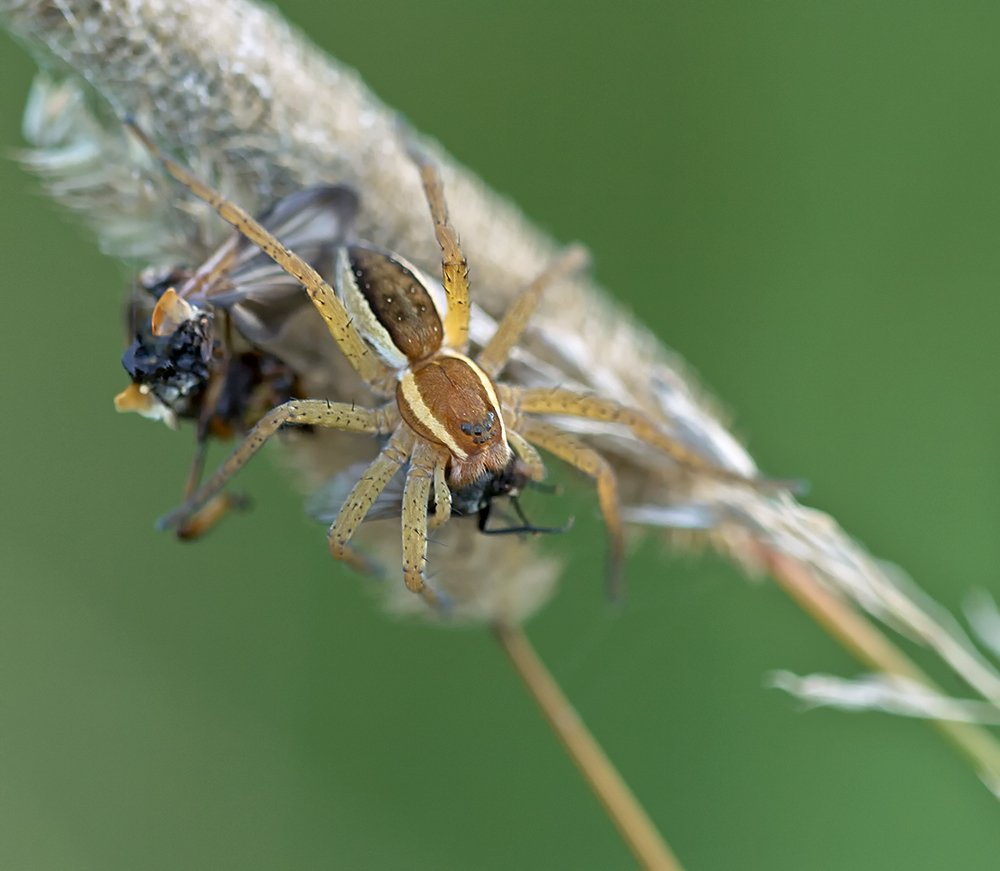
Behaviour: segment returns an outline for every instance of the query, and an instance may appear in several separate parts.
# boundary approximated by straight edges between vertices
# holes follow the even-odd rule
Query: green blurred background
[[[688,358],[723,400],[766,471],[810,479],[810,500],[952,607],[974,586],[1000,591],[1000,417],[996,393],[1000,310],[1000,8],[994,2],[541,4],[526,1],[295,3],[280,6],[324,47],[363,72],[370,86],[561,239],[582,238],[594,249],[597,275],[664,340]],[[191,438],[113,411],[110,398],[123,384],[119,306],[129,269],[100,255],[11,161],[0,162],[4,295],[0,488],[0,866],[13,869],[628,868],[630,858],[485,633],[431,630],[386,619],[359,578],[334,565],[276,464],[262,463],[246,474],[258,507],[194,547],[153,532],[153,519],[177,499]],[[859,668],[769,584],[750,584],[719,558],[672,555],[649,543],[631,559],[629,599],[620,614],[605,606],[599,571],[603,542],[588,486],[572,486],[577,529],[551,545],[570,555],[571,582],[529,628],[541,652],[690,869],[994,869],[1000,855],[1000,808],[969,770],[925,725],[880,716],[800,711],[792,700],[761,685],[771,668],[854,674]],[[13,150],[33,64],[4,36],[0,49],[0,146]],[[454,81],[441,88],[447,43]]]

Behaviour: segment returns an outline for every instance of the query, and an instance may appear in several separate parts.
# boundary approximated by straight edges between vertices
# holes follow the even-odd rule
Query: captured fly
[[[514,456],[505,468],[498,473],[487,475],[459,490],[452,493],[452,514],[460,516],[477,515],[479,532],[489,535],[518,534],[545,534],[566,532],[573,526],[572,518],[560,527],[540,527],[533,524],[527,517],[520,503],[520,495],[528,487],[552,492],[554,487],[532,480],[528,468],[520,458]],[[494,514],[494,501],[502,496],[508,499],[519,521],[520,525],[489,526],[490,517]]]
[[[236,232],[198,268],[147,269],[141,273],[127,308],[130,344],[121,360],[133,383],[114,398],[118,411],[133,411],[175,427],[179,419],[195,422],[196,451],[185,489],[185,497],[194,492],[200,481],[208,440],[241,437],[270,409],[301,394],[300,375],[274,348],[281,348],[282,331],[292,315],[310,306],[300,284]],[[331,276],[336,250],[340,247],[358,209],[358,195],[345,186],[317,186],[293,192],[262,213],[258,220],[286,245],[295,249],[320,275]],[[178,531],[182,538],[199,536],[240,500],[230,495],[214,501]]]

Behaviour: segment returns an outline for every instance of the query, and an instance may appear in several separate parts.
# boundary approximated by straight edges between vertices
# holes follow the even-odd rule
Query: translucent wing
[[[307,513],[314,518],[326,524],[332,523],[354,485],[365,472],[368,466],[368,462],[359,462],[351,465],[334,475],[308,498],[306,506]],[[392,518],[398,520],[402,512],[403,491],[406,471],[404,466],[391,480],[376,500],[365,519],[367,521]]]
[[[229,311],[238,330],[252,343],[264,343],[273,339],[291,313],[308,304],[308,300],[300,284],[243,238],[232,238],[205,263],[217,265],[217,279],[207,284],[194,299]],[[260,217],[261,223],[323,275],[332,275],[334,252],[345,240],[358,208],[358,197],[352,189],[344,186],[317,186],[297,191],[281,199]]]

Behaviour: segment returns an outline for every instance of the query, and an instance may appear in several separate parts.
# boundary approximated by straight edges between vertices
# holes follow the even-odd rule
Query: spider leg
[[[200,538],[216,526],[222,519],[235,510],[243,510],[250,504],[249,499],[244,495],[225,492],[218,494],[202,507],[197,510],[179,525],[175,533],[178,539],[190,541]]]
[[[347,563],[359,571],[367,572],[372,570],[371,564],[347,545],[378,497],[412,452],[413,444],[413,433],[407,426],[400,426],[383,449],[358,480],[346,498],[328,532],[328,546],[334,558]]]
[[[226,492],[216,495],[181,524],[176,530],[176,537],[187,541],[199,538],[211,530],[232,510],[241,510],[249,504],[245,496]],[[207,450],[207,440],[200,432],[184,490],[185,501],[191,498],[196,491],[202,476]]]
[[[225,378],[225,373],[228,363],[228,357],[220,363],[220,372],[210,379],[196,426],[195,450],[185,483],[183,498],[186,503],[196,491],[203,476],[207,454],[210,421],[218,400],[218,395]],[[218,495],[175,530],[177,538],[184,540],[195,540],[205,534],[220,521],[231,508],[241,507],[243,501],[240,497],[226,492]],[[154,335],[156,330],[154,321]]]
[[[409,152],[420,173],[421,180],[434,225],[435,235],[442,252],[442,273],[448,308],[444,321],[445,345],[463,352],[468,344],[469,318],[470,314],[468,268],[467,260],[462,252],[457,234],[450,222],[442,181],[436,165],[416,145],[410,145]]]
[[[595,480],[600,508],[608,532],[610,549],[607,590],[614,601],[620,598],[623,585],[624,539],[619,505],[617,480],[610,464],[596,451],[574,437],[542,421],[526,419],[519,421],[519,431],[523,437],[535,445],[547,451]]]
[[[623,424],[641,441],[663,452],[682,468],[707,475],[718,480],[737,482],[760,488],[787,488],[790,483],[746,476],[713,463],[662,430],[645,414],[615,401],[562,388],[521,388],[502,385],[499,389],[505,407],[510,407],[515,414],[520,413],[558,415]]]
[[[589,261],[589,251],[578,243],[565,248],[554,261],[532,282],[518,296],[508,309],[494,334],[477,357],[477,363],[490,377],[496,378],[508,360],[511,351],[520,339],[538,304],[544,291],[564,278],[585,269]]]
[[[529,479],[536,483],[541,482],[546,476],[546,469],[540,456],[533,446],[528,442],[517,432],[513,430],[512,425],[508,423],[507,434],[509,444],[518,458],[525,466]]]
[[[203,475],[208,446],[207,435],[202,433],[199,420],[199,431],[196,438],[195,450],[185,483],[184,496],[185,501],[191,497],[196,491]]]
[[[404,487],[402,511],[402,536],[404,580],[408,589],[423,596],[426,601],[436,608],[442,607],[440,597],[426,584],[425,575],[428,525],[428,501],[436,469],[440,461],[438,451],[429,443],[420,439],[413,451]]]
[[[203,485],[179,508],[162,518],[158,525],[161,529],[180,528],[225,485],[260,448],[284,425],[310,425],[359,433],[388,434],[395,424],[394,409],[388,406],[376,410],[360,408],[344,403],[333,403],[322,400],[292,400],[273,409],[264,416],[237,447],[207,483]]]
[[[382,383],[387,371],[354,327],[346,310],[332,288],[313,267],[289,250],[272,234],[248,213],[193,175],[161,151],[133,121],[125,120],[124,124],[162,165],[166,172],[215,210],[224,220],[257,246],[278,265],[302,284],[332,336],[352,366],[369,385]]]
[[[450,517],[451,513],[452,496],[450,488],[447,483],[446,473],[449,456],[444,452],[440,452],[434,468],[433,488],[434,496],[434,514],[428,517],[428,526],[431,531],[443,525]]]

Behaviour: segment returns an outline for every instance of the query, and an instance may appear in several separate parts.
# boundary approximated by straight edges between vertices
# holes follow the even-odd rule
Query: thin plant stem
[[[593,790],[635,857],[643,867],[660,871],[681,871],[682,866],[637,799],[562,691],[521,630],[510,625],[498,624],[494,626],[495,635],[510,661],[567,752]]]
[[[819,584],[808,568],[789,556],[772,551],[762,550],[762,556],[778,585],[832,637],[859,661],[881,672],[905,678],[939,692],[940,688],[925,673],[854,607]],[[1000,787],[1000,745],[989,732],[975,725],[931,718],[930,723],[963,755],[972,762],[988,787],[996,793]]]

